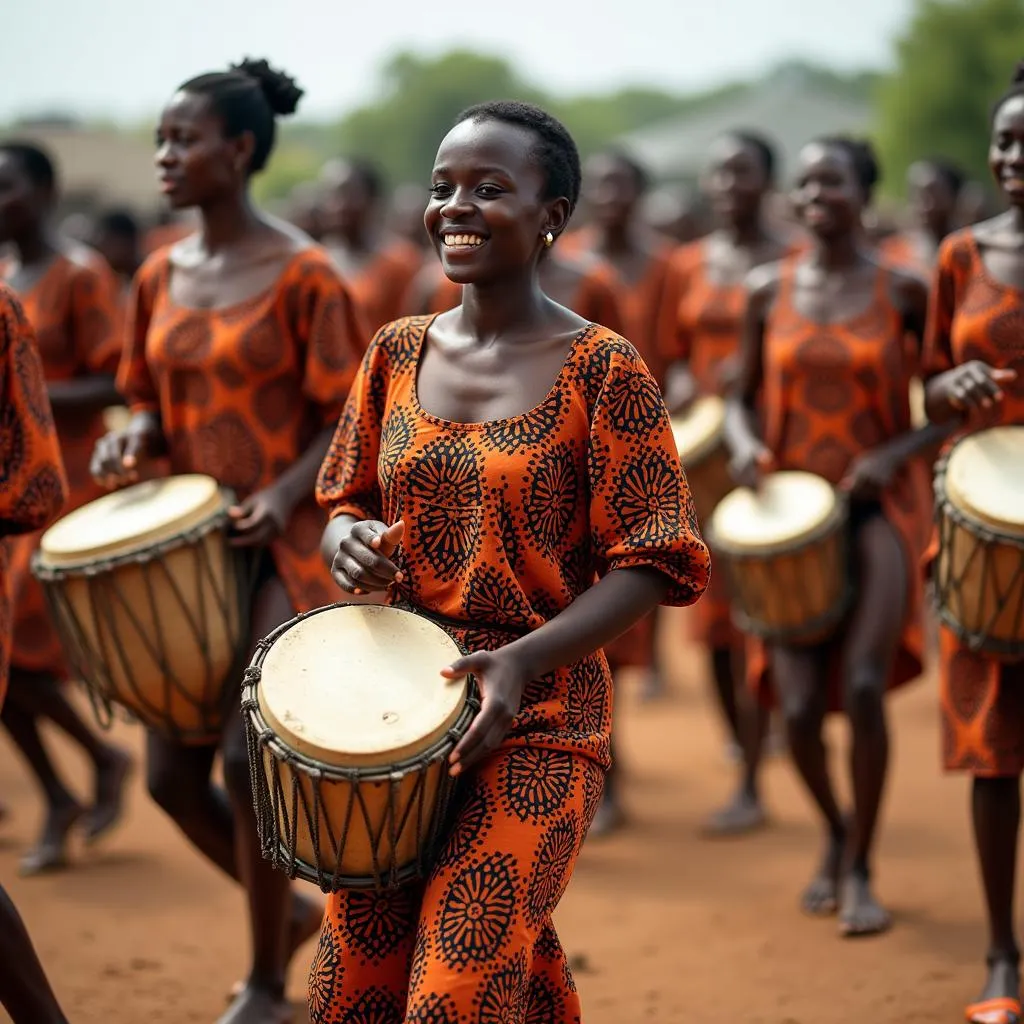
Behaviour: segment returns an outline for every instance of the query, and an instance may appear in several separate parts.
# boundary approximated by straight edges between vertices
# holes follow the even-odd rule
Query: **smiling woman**
[[[400,320],[378,331],[363,363],[319,478],[318,496],[333,519],[323,542],[337,582],[348,593],[378,591],[449,628],[469,654],[441,673],[450,680],[473,674],[482,692],[482,710],[452,755],[450,770],[463,789],[450,834],[426,882],[379,898],[348,890],[332,896],[310,982],[310,1011],[316,1024],[345,1020],[579,1022],[581,1006],[551,920],[599,801],[609,760],[611,678],[602,648],[661,602],[681,605],[695,602],[707,584],[709,567],[658,386],[629,342],[557,304],[540,289],[537,265],[569,220],[581,188],[577,149],[563,126],[539,109],[516,102],[473,107],[460,118],[438,148],[425,224],[447,275],[464,286],[462,305],[444,314]]]

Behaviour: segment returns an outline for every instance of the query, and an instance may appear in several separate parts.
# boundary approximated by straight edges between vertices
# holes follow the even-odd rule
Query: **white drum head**
[[[385,606],[351,605],[322,610],[297,621],[274,641],[263,660],[257,694],[261,712],[274,733],[297,752],[339,767],[388,766],[423,751],[439,740],[458,718],[467,698],[467,680],[449,681],[440,676],[441,670],[462,656],[457,644],[439,625],[411,612]]]
[[[727,547],[749,551],[754,553],[792,544],[813,533],[825,524],[836,508],[837,500],[833,487],[828,481],[814,474],[792,471],[785,471],[766,475],[758,492],[744,487],[734,490],[721,501],[712,515],[710,525],[713,538]]]
[[[99,498],[73,511],[59,520],[42,535],[39,548],[43,562],[52,567],[65,567],[141,550],[200,524],[222,508],[224,500],[217,483],[213,478],[196,473],[143,482]]]
[[[987,429],[963,438],[952,448],[946,466],[945,484],[947,496],[952,504],[968,515],[1006,533],[1024,536],[1024,426],[1008,426]]]
[[[685,415],[672,419],[672,427],[681,463],[685,466],[702,458],[712,450],[720,438],[723,430],[725,418],[725,403],[720,397],[708,395],[696,400]]]

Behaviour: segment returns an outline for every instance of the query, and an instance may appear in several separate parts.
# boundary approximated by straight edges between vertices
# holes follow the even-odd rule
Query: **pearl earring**
[[[545,246],[549,248],[553,245],[554,237],[551,231],[547,231],[543,237]]]

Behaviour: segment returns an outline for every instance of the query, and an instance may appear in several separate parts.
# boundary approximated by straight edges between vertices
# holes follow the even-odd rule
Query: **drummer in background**
[[[1018,66],[1012,87],[995,107],[988,160],[995,179],[1011,209],[1005,214],[952,234],[940,247],[937,278],[932,294],[925,362],[927,412],[933,421],[956,423],[964,431],[999,425],[1024,425],[1024,351],[1020,343],[1024,312],[1024,62]],[[945,768],[969,772],[973,777],[972,817],[989,925],[988,977],[977,1004],[968,1008],[968,1019],[983,1024],[1008,1024],[1021,1019],[1019,950],[1013,918],[1020,807],[1020,778],[1024,764],[1024,664],[1000,662],[971,650],[944,625],[940,627],[940,666]]]
[[[104,258],[119,278],[125,293],[130,291],[131,283],[143,260],[140,227],[134,215],[127,209],[112,209],[104,212],[98,217],[90,240],[92,245]]]
[[[709,566],[658,387],[631,344],[553,301],[540,285],[538,265],[567,225],[581,187],[576,146],[563,126],[535,106],[506,102],[484,104],[462,114],[438,151],[425,223],[447,274],[464,287],[464,303],[446,315],[405,319],[380,331],[369,349],[320,477],[317,494],[333,519],[323,543],[340,587],[349,593],[382,592],[446,626],[470,653],[441,674],[453,680],[472,672],[483,693],[482,710],[452,755],[451,771],[464,779],[463,800],[452,833],[427,882],[387,897],[348,890],[332,895],[309,985],[312,1020],[579,1021],[579,1000],[551,919],[599,801],[610,752],[611,676],[601,649],[661,602],[692,604],[707,584]]]
[[[320,209],[324,232],[323,243],[339,268],[371,332],[404,314],[403,302],[422,262],[421,252],[407,241],[392,234],[385,226],[383,204],[386,198],[383,181],[377,167],[364,160],[334,160],[323,169],[320,181],[322,187]]]
[[[149,258],[138,273],[118,383],[133,413],[129,428],[102,438],[92,460],[95,476],[113,486],[134,481],[144,460],[166,452],[172,473],[204,473],[235,492],[239,503],[230,510],[235,544],[252,550],[254,578],[250,631],[253,643],[296,613],[333,601],[335,593],[318,553],[325,520],[313,498],[314,480],[366,343],[354,305],[326,253],[291,226],[264,217],[250,201],[250,177],[264,168],[274,145],[276,116],[293,113],[302,94],[291,79],[260,61],[247,60],[227,71],[200,75],[181,86],[164,109],[158,129],[157,163],[161,190],[175,209],[198,208],[201,231]],[[289,893],[288,879],[262,858],[256,827],[244,730],[237,705],[220,741],[227,796],[210,778],[218,747],[185,746],[150,731],[147,740],[147,781],[151,795],[206,858],[246,887],[253,956],[251,972],[221,1024],[268,1024],[292,1019],[284,993],[286,966],[298,946],[318,929],[321,907]]]
[[[103,409],[121,402],[113,381],[121,347],[118,287],[115,275],[96,252],[57,236],[51,226],[58,195],[57,175],[50,156],[34,145],[12,141],[0,144],[0,244],[10,243],[15,257],[0,270],[7,284],[19,295],[37,340],[70,487],[67,512],[103,494],[88,472],[92,449],[104,432]],[[32,532],[11,541],[10,583],[13,591],[13,639],[8,697],[1,718],[43,792],[47,812],[39,840],[21,861],[22,874],[34,874],[66,865],[66,842],[72,829],[80,823],[90,844],[109,832],[120,821],[124,788],[132,763],[126,751],[104,741],[89,727],[66,696],[63,686],[72,676],[40,586],[31,574],[30,563],[40,535]],[[55,724],[83,750],[94,768],[94,792],[89,807],[82,805],[60,776],[42,740],[39,725],[46,718]]]
[[[888,236],[878,246],[879,257],[888,264],[905,267],[930,280],[941,241],[955,229],[959,198],[966,180],[962,171],[950,162],[938,158],[916,161],[909,169],[907,175],[908,203],[914,224],[909,230]]]
[[[738,482],[754,487],[765,468],[808,471],[825,479],[849,495],[849,546],[853,593],[852,608],[824,641],[812,646],[748,643],[748,675],[762,698],[771,677],[786,722],[791,756],[824,821],[825,858],[802,897],[803,910],[816,916],[838,913],[841,936],[875,934],[890,928],[890,916],[874,896],[871,857],[888,765],[889,744],[884,702],[885,690],[918,677],[921,671],[921,575],[917,568],[929,534],[931,502],[925,465],[911,456],[942,433],[941,427],[914,431],[910,426],[909,383],[919,357],[925,317],[926,289],[917,277],[879,265],[862,250],[861,216],[880,174],[869,146],[843,138],[827,138],[807,145],[800,154],[792,202],[813,240],[811,251],[756,270],[751,276],[742,347],[742,367],[729,408],[727,427]],[[840,810],[830,777],[822,731],[825,712],[842,708],[852,730],[852,817]],[[915,339],[913,360],[903,339]]]
[[[410,243],[420,254],[423,260],[428,259],[433,260],[429,239],[424,230],[422,212],[428,197],[422,185],[406,183],[398,186],[392,193],[387,221],[395,235]]]
[[[725,395],[735,382],[740,368],[739,340],[745,301],[744,279],[752,268],[778,259],[793,249],[767,226],[764,215],[765,201],[773,189],[776,157],[770,142],[757,134],[737,131],[723,136],[713,144],[703,183],[718,225],[710,235],[674,251],[663,288],[658,336],[666,369],[665,396],[670,411],[681,416],[700,395]],[[731,801],[707,822],[707,831],[713,835],[735,835],[755,829],[765,821],[758,785],[758,772],[769,715],[752,704],[743,685],[743,640],[733,624],[725,574],[714,574],[710,590],[695,608],[697,637],[709,649],[716,697],[734,746],[742,761],[741,784]]]
[[[4,437],[0,449],[0,536],[0,708],[4,702],[9,654],[11,581],[8,570],[9,547],[6,538],[43,528],[59,513],[68,493],[58,439],[47,394],[47,383],[31,327],[14,293],[0,284],[0,407],[3,411]],[[67,1024],[32,945],[31,939],[12,901],[0,885],[0,1002],[14,1024]]]

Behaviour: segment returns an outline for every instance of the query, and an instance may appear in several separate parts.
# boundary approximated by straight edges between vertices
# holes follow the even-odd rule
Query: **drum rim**
[[[230,520],[228,509],[234,500],[232,492],[226,488],[218,488],[225,499],[224,506],[198,523],[161,540],[111,555],[86,560],[55,565],[45,560],[43,553],[37,546],[31,558],[31,571],[36,578],[43,582],[54,582],[71,577],[87,578],[113,571],[128,565],[146,563],[179,548],[197,543],[213,532],[226,526]]]
[[[978,517],[954,504],[948,492],[946,485],[947,470],[950,457],[958,446],[971,435],[957,440],[936,462],[933,483],[933,491],[936,514],[945,516],[960,526],[969,527],[974,532],[988,536],[990,540],[995,540],[1002,544],[1024,550],[1024,533],[1007,533],[989,521]]]
[[[807,547],[819,542],[844,524],[848,517],[849,502],[847,496],[833,488],[836,500],[836,504],[825,519],[810,532],[800,537],[759,549],[732,544],[728,541],[723,541],[714,529],[710,518],[703,532],[712,550],[727,558],[738,560],[749,559],[760,559],[794,554]]]

